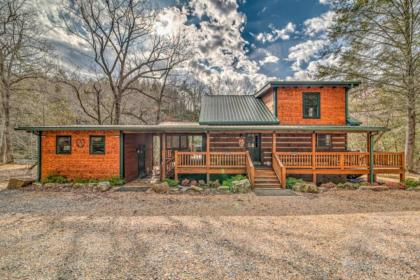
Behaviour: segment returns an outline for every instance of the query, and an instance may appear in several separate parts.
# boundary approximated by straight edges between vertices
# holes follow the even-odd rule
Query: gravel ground
[[[0,196],[0,279],[373,279],[420,279],[420,192],[392,191],[376,193],[368,191],[333,191],[317,195],[303,195],[291,197],[257,197],[253,194],[239,195],[193,196],[187,195],[162,195],[130,192],[118,193],[81,193],[37,192],[2,190]]]

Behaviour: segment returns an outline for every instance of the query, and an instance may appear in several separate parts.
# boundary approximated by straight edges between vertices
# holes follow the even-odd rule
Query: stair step
[[[269,185],[255,185],[254,188],[262,188],[267,189],[271,188],[275,189],[273,188],[277,189],[282,187],[279,184],[275,185],[276,184],[271,184]]]

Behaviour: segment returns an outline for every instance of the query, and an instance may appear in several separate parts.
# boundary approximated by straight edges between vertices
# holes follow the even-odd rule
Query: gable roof
[[[273,80],[275,81],[270,81],[265,84],[262,88],[255,93],[256,97],[260,96],[266,92],[269,88],[276,87],[331,87],[340,87],[351,88],[356,87],[360,85],[360,81],[321,81],[317,80],[315,81],[311,80],[303,81],[291,81]]]
[[[203,95],[201,102],[201,109],[199,121],[200,124],[215,125],[263,125],[278,124],[278,120],[265,105],[262,100],[258,99],[251,95]]]

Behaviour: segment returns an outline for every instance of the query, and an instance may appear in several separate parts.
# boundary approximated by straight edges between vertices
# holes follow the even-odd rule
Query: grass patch
[[[166,179],[165,177],[164,182],[169,183],[167,184],[171,187],[175,187],[179,185],[179,181],[173,179],[167,178]]]
[[[305,180],[295,178],[293,177],[287,177],[286,182],[286,188],[291,189],[292,189],[295,184],[299,183],[303,183],[304,181]]]
[[[46,177],[46,178],[42,180],[42,183],[55,183],[60,184],[67,183],[68,181],[68,179],[64,176],[56,174],[52,174]]]
[[[230,176],[230,177],[224,180],[223,181],[222,185],[225,186],[227,186],[231,188],[232,186],[233,181],[238,181],[242,180],[247,179],[245,176],[241,175],[233,175],[235,176]]]
[[[405,180],[404,183],[407,188],[415,188],[419,186],[420,186],[420,181],[413,179],[409,178]]]
[[[110,178],[106,181],[109,181],[110,185],[113,186],[120,186],[125,184],[126,183],[124,178],[122,178],[118,176],[115,176]]]

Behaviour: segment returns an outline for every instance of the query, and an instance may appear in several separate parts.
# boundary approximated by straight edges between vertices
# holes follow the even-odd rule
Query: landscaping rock
[[[97,186],[99,184],[92,182],[90,183],[88,183],[87,186],[92,188]]]
[[[153,191],[157,193],[168,193],[169,189],[169,184],[167,182],[163,182],[163,183],[153,185],[152,188]]]
[[[242,179],[244,180],[234,181],[232,183],[231,191],[234,193],[246,193],[250,191],[251,189],[251,185],[248,179]]]
[[[177,187],[170,187],[169,192],[171,194],[176,194],[180,192],[180,189]]]
[[[362,186],[358,189],[363,190],[380,191],[387,191],[390,189],[386,186],[382,185],[373,185],[371,186]]]
[[[189,186],[190,184],[190,180],[186,178],[182,180],[181,185],[184,186]]]
[[[360,186],[360,184],[358,183],[344,182],[346,183],[341,183],[337,184],[337,188],[349,190],[355,190],[359,188]]]
[[[101,191],[101,192],[105,192],[111,189],[111,185],[109,181],[101,181],[103,182],[99,182],[97,186],[97,189]]]
[[[198,183],[199,186],[202,187],[207,185],[205,181],[203,180],[199,180]]]
[[[337,188],[337,185],[336,184],[332,182],[327,182],[329,183],[324,183],[320,185],[320,188],[324,188],[328,190],[331,189]]]
[[[191,186],[189,189],[195,192],[202,192],[203,190],[203,188],[196,186]]]
[[[73,187],[73,184],[71,183],[64,183],[60,184],[57,184],[57,187],[64,189],[71,188]]]
[[[420,191],[420,186],[414,188],[410,188],[407,190],[412,191]]]
[[[35,180],[25,179],[18,179],[12,178],[11,180],[10,178],[7,187],[7,189],[19,189],[29,185],[33,183],[34,181]]]
[[[56,187],[56,184],[54,183],[45,183],[47,184],[43,184],[43,187],[46,189],[50,189]]]
[[[307,182],[299,182],[294,185],[292,189],[295,191],[307,193],[319,193],[319,189],[318,188],[315,184]]]
[[[219,180],[214,181],[210,182],[209,187],[212,188],[216,189],[221,186]]]
[[[191,180],[190,184],[192,185],[190,186],[198,186],[198,184],[197,180]]]
[[[221,193],[229,193],[230,191],[230,187],[228,186],[219,186],[218,188],[217,186],[217,191]]]

